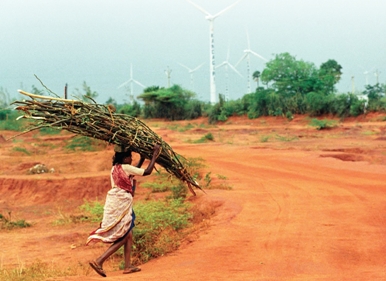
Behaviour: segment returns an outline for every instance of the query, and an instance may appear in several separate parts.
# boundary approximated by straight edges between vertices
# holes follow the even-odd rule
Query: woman
[[[133,236],[132,235],[132,229],[134,226],[135,215],[132,207],[135,190],[135,181],[134,176],[147,176],[152,173],[156,160],[160,153],[161,149],[160,145],[155,144],[152,158],[146,170],[141,168],[145,159],[142,155],[136,167],[131,165],[132,161],[131,151],[117,146],[115,148],[115,154],[113,158],[113,166],[111,170],[111,183],[112,187],[107,194],[104,210],[103,220],[99,228],[91,233],[87,240],[87,245],[92,241],[100,241],[112,244],[102,255],[95,260],[89,262],[90,266],[101,276],[106,277],[106,273],[103,269],[103,264],[105,260],[118,250],[122,246],[124,246],[124,261],[125,265],[123,273],[126,274],[140,271],[140,268],[131,265],[131,252]]]

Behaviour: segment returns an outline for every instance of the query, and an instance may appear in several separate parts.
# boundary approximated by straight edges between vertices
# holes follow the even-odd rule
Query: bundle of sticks
[[[63,129],[73,133],[105,141],[109,143],[127,147],[132,151],[138,153],[147,159],[152,159],[153,149],[155,144],[160,144],[162,149],[156,163],[163,167],[168,173],[176,177],[187,184],[190,191],[195,195],[192,185],[201,190],[201,188],[189,172],[186,159],[180,155],[174,152],[172,148],[164,141],[143,122],[136,118],[128,115],[115,113],[113,107],[98,104],[90,98],[90,103],[79,100],[71,100],[32,94],[21,90],[17,90],[22,94],[27,96],[31,99],[12,102],[17,105],[16,110],[23,111],[24,115],[18,117],[36,120],[24,133],[45,127],[49,127],[59,129]]]

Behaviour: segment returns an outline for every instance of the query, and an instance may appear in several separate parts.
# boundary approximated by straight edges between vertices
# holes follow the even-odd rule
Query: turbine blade
[[[212,15],[204,9],[198,5],[193,2],[189,0],[186,1],[189,2],[191,4],[203,13],[208,16],[211,17]]]
[[[131,82],[131,79],[128,80],[120,85],[119,85],[117,89],[118,89],[124,86],[130,82]]]
[[[192,71],[190,68],[185,65],[181,64],[183,63],[178,63],[178,64],[186,69],[190,72]]]
[[[145,86],[138,81],[134,80],[132,81],[143,88],[146,88],[146,86]]]
[[[237,67],[241,62],[243,60],[247,57],[247,53],[245,53],[236,64],[235,67]]]
[[[241,77],[243,78],[242,74],[232,65],[229,63],[228,62],[229,67]]]
[[[227,63],[225,62],[224,62],[220,64],[215,67],[215,68],[219,68],[225,65]]]
[[[203,63],[201,64],[192,70],[190,71],[193,72],[197,70],[202,67],[205,63]]]
[[[269,61],[266,59],[262,56],[251,50],[249,50],[249,52],[257,57],[258,57],[265,61]]]
[[[242,0],[238,0],[238,1],[234,3],[226,8],[222,10],[213,16],[213,19],[219,16],[225,12],[233,7],[241,1]]]

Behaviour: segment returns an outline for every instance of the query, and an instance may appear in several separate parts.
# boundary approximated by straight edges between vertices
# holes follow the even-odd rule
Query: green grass
[[[7,217],[6,215],[0,214],[0,229],[7,229],[9,230],[17,228],[26,228],[31,226],[32,225],[24,220],[19,220],[13,221],[11,218],[11,212],[9,212]]]
[[[26,148],[22,147],[15,147],[11,149],[16,152],[20,152],[27,155],[31,155],[31,151],[30,153]]]
[[[260,136],[260,142],[263,142],[264,143],[269,141],[270,137],[271,136],[264,135],[262,136]]]
[[[134,208],[136,215],[136,226],[134,230],[134,241],[132,259],[135,263],[143,263],[177,249],[184,233],[181,231],[191,225],[189,219],[193,216],[189,211],[190,205],[179,199],[171,200],[135,202]],[[84,211],[88,221],[100,222],[103,216],[103,206],[99,201],[93,202],[85,202],[80,208]],[[123,255],[122,250],[117,255]]]
[[[336,127],[338,122],[334,120],[325,119],[321,120],[314,118],[310,121],[309,125],[316,128],[317,130],[330,129]]]
[[[190,123],[187,124],[183,126],[179,124],[172,124],[166,127],[169,129],[175,131],[181,132],[185,132],[192,129],[192,128],[196,128],[194,127],[196,126]]]
[[[0,281],[35,281],[46,280],[50,278],[69,276],[80,275],[88,275],[90,271],[88,264],[83,264],[79,263],[76,267],[68,268],[60,268],[56,267],[52,264],[44,263],[38,260],[34,263],[28,266],[24,266],[21,262],[16,268],[9,269],[3,268],[0,263]]]
[[[91,138],[84,136],[75,136],[75,137],[68,141],[66,145],[65,144],[65,149],[69,151],[96,151],[105,148],[105,144],[103,141],[92,138]]]
[[[277,140],[285,142],[288,142],[292,141],[300,139],[296,136],[292,136],[288,135],[285,136],[279,135],[277,133],[276,138]]]
[[[214,141],[214,137],[212,133],[208,133],[204,135],[204,136],[197,140],[193,141],[193,143],[205,143],[210,141]]]
[[[39,133],[42,135],[56,135],[61,133],[61,130],[59,129],[48,127],[44,127],[39,129]]]

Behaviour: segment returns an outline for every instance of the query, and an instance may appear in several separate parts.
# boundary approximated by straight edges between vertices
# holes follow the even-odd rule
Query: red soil
[[[176,152],[185,156],[203,158],[213,178],[224,175],[233,190],[210,190],[188,199],[199,205],[217,207],[215,214],[200,233],[189,238],[178,251],[142,265],[142,272],[127,276],[106,264],[106,271],[110,280],[307,280],[386,280],[386,124],[376,114],[356,119],[345,120],[332,129],[319,131],[309,126],[307,118],[298,115],[291,122],[281,118],[261,118],[254,120],[243,118],[232,118],[225,123],[214,126],[207,125],[204,119],[188,122],[173,122],[181,127],[188,123],[196,123],[196,128],[181,132],[168,129],[169,124],[154,120],[148,123]],[[30,228],[8,231],[0,229],[0,259],[2,267],[21,267],[40,261],[63,267],[79,266],[76,276],[53,280],[102,280],[88,266],[87,261],[96,257],[105,249],[106,245],[83,246],[88,234],[96,226],[91,224],[69,224],[56,227],[53,222],[70,215],[77,215],[77,208],[86,199],[103,199],[109,187],[109,172],[112,148],[107,146],[103,151],[72,154],[63,152],[61,145],[73,135],[65,134],[55,137],[37,138],[33,132],[5,142],[0,139],[1,162],[0,177],[0,214],[11,214],[13,220],[25,219],[35,225]],[[37,163],[43,163],[55,169],[53,174],[27,175],[27,170]],[[210,131],[215,139],[210,143],[193,144],[192,140],[199,139]],[[12,149],[21,146],[34,153],[30,156]],[[15,133],[2,131],[0,135],[7,139]],[[139,188],[139,198],[147,192]],[[42,149],[42,143],[51,144]]]

